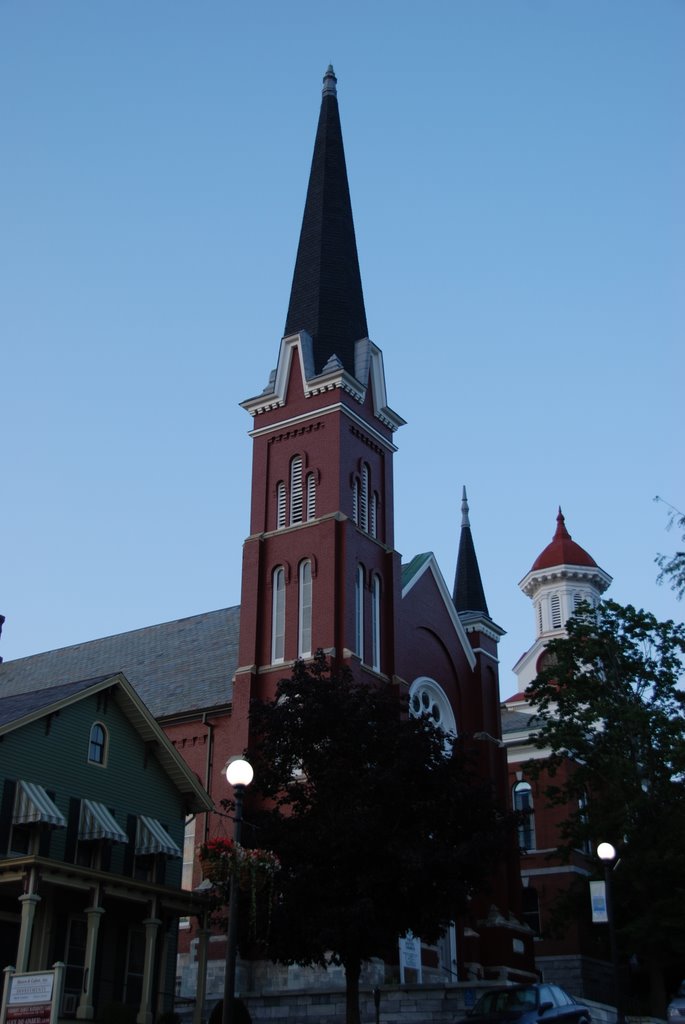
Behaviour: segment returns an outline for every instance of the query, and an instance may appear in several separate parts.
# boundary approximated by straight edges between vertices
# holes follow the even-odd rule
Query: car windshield
[[[512,989],[486,993],[474,1004],[473,1015],[488,1015],[496,1013],[505,1013],[515,1011],[523,1011],[536,1008],[536,994],[534,989]]]

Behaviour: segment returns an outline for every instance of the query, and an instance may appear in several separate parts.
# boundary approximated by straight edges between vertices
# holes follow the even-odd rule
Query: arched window
[[[277,528],[282,530],[286,525],[286,487],[284,481],[279,481],[277,485]]]
[[[89,739],[88,758],[88,762],[92,764],[104,765],[106,763],[107,747],[107,732],[104,726],[100,723],[96,721],[91,727]]]
[[[368,532],[369,526],[368,520],[369,502],[369,467],[365,462],[362,466],[361,479],[361,486],[359,502],[359,524],[362,529]]]
[[[307,506],[306,515],[307,521],[313,520],[316,516],[316,483],[314,473],[309,473],[306,478],[306,494]]]
[[[312,581],[311,562],[307,560],[301,563],[299,570],[298,656],[306,657],[311,655],[312,647]]]
[[[518,781],[514,787],[513,794],[513,801],[514,809],[522,816],[518,829],[518,835],[519,847],[523,850],[535,850],[535,830],[533,796],[530,784],[524,781]]]
[[[271,657],[272,663],[284,661],[285,621],[285,570],[281,567],[274,569],[272,580],[273,587],[272,606],[272,646]]]
[[[376,671],[381,671],[381,584],[379,576],[374,574],[372,578],[371,609],[371,620],[372,668]]]
[[[427,715],[431,718],[435,725],[439,727],[446,733],[452,736],[456,735],[456,721],[452,707],[442,687],[435,681],[427,677],[420,677],[415,680],[410,689],[409,696],[409,710],[411,715],[415,717]]]
[[[537,605],[537,627],[538,635],[543,632],[543,612],[542,601],[539,601]]]
[[[355,649],[356,653],[363,662],[364,656],[364,568],[358,565],[355,581]]]
[[[551,617],[552,629],[561,628],[562,624],[560,594],[553,594],[551,598]]]
[[[378,500],[378,494],[374,491],[371,496],[369,514],[369,532],[373,538],[377,538],[377,522]]]
[[[356,476],[353,481],[353,491],[352,500],[353,498],[352,515],[353,521],[355,525],[359,525],[359,481]]]
[[[297,455],[291,460],[290,497],[290,525],[302,522],[303,512],[302,462],[301,456]]]

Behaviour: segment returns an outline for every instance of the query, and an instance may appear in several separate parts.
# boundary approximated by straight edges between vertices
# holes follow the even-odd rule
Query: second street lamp
[[[605,876],[605,894],[610,945],[613,973],[613,977],[616,1011],[616,1024],[624,1024],[625,1018],[623,1012],[619,962],[616,935],[613,900],[612,873],[617,854],[616,850],[613,845],[607,842],[601,842],[597,848],[597,855],[603,864]]]
[[[222,1024],[232,1024],[234,1017],[235,972],[236,968],[239,888],[239,881],[236,870],[231,874],[229,894],[229,916],[227,937]],[[237,847],[240,843],[242,830],[242,821],[243,801],[245,789],[252,781],[254,774],[252,767],[244,758],[235,758],[226,766],[226,777],[229,784],[233,787],[235,807],[233,840]]]

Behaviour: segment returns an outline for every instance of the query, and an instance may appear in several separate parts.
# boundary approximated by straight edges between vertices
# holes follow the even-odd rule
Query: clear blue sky
[[[678,0],[463,0],[232,3],[212,0],[0,0],[0,185],[1,505],[0,611],[7,616],[0,652],[7,659],[240,602],[240,550],[249,525],[250,420],[237,403],[261,390],[274,366],[285,317],[325,66],[335,64],[370,334],[384,352],[389,402],[409,423],[396,436],[396,541],[404,558],[432,549],[452,587],[463,482],[468,486],[474,537],[492,616],[509,632],[501,644],[501,695],[514,692],[511,666],[533,638],[533,611],[516,586],[552,535],[559,503],[571,533],[615,579],[612,596],[681,619],[683,608],[655,579],[654,555],[676,547],[655,493],[684,509],[683,432],[685,2]]]

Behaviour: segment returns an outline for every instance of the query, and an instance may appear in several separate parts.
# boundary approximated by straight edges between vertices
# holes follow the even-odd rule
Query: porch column
[[[157,934],[162,921],[155,917],[144,919],[145,933],[145,952],[141,1002],[139,1011],[136,1017],[136,1024],[152,1024],[153,1016],[151,1007],[154,976],[154,968]]]
[[[87,923],[87,931],[85,955],[83,985],[79,1003],[76,1013],[76,1019],[90,1020],[94,1018],[93,994],[95,978],[95,967],[98,936],[101,918],[105,912],[104,908],[97,906],[86,907]]]
[[[20,932],[17,950],[16,965],[16,973],[24,973],[28,970],[30,948],[36,907],[42,898],[36,893],[27,893],[18,897],[21,907],[21,915]]]
[[[207,969],[208,947],[210,931],[206,926],[206,921],[198,931],[197,966],[196,997],[196,1001],[193,1015],[192,1024],[201,1024],[203,1017],[203,1011],[206,995],[206,979]]]

